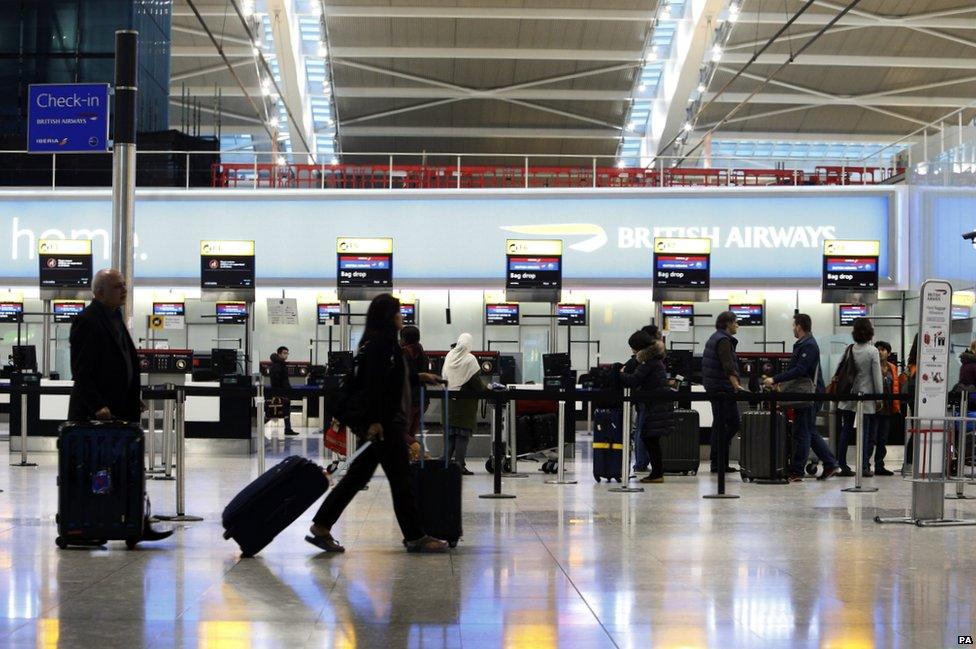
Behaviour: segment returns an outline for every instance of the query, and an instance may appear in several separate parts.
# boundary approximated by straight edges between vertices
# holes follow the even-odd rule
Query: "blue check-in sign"
[[[29,88],[28,127],[28,151],[32,153],[64,153],[105,152],[108,148],[109,118],[109,84],[95,83],[79,84],[32,84]]]

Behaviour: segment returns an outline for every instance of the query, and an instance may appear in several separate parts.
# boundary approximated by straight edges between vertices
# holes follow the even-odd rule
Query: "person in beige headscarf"
[[[488,390],[480,375],[480,364],[471,352],[472,336],[467,333],[462,333],[454,346],[446,356],[442,370],[442,378],[447,381],[449,390],[456,390],[463,394],[479,394]],[[451,399],[449,409],[449,446],[444,453],[459,464],[464,475],[474,474],[465,465],[466,451],[471,436],[477,428],[477,419],[478,399]]]

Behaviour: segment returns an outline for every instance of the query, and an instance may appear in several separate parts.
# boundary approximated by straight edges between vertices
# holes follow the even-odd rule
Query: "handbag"
[[[365,344],[354,358],[352,371],[340,378],[338,383],[326,399],[326,413],[342,426],[352,429],[359,436],[365,429],[368,412],[368,400],[365,388],[359,385],[359,369],[362,363],[362,356],[366,348]]]
[[[815,394],[817,390],[816,380],[806,376],[802,376],[797,378],[782,382],[778,386],[780,392],[792,393]],[[780,401],[779,406],[786,408],[800,408],[818,404],[808,401]],[[820,371],[820,365],[818,360],[815,371],[814,376],[818,376]]]
[[[333,419],[331,425],[326,429],[324,437],[324,446],[331,451],[342,456],[347,456],[347,432],[346,427],[339,423],[337,420]]]
[[[827,393],[843,396],[852,395],[857,375],[857,368],[853,358],[853,345],[849,345],[846,350],[836,371],[827,389]]]

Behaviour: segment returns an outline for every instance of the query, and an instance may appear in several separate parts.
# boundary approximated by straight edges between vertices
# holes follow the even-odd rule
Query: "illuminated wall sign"
[[[485,321],[486,325],[496,325],[517,326],[519,323],[519,305],[516,303],[501,303],[497,304],[485,304]]]
[[[559,290],[562,285],[562,240],[531,240],[509,239],[506,243],[506,289],[542,289]]]
[[[587,323],[587,311],[586,304],[575,304],[563,303],[557,305],[557,323],[561,326],[585,326]]]
[[[341,288],[387,288],[392,286],[393,272],[393,238],[337,238],[337,285]]]
[[[69,323],[73,321],[75,317],[83,311],[86,305],[84,301],[68,300],[56,300],[52,302],[53,320],[56,323]]]
[[[43,239],[38,242],[39,278],[40,287],[48,289],[79,289],[90,287],[93,275],[92,240],[75,240]]]
[[[238,241],[206,240],[200,242],[200,280],[202,289],[217,290],[253,289],[255,285],[255,248],[254,241]]]

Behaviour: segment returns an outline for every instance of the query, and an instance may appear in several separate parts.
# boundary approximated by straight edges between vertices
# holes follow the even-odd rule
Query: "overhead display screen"
[[[82,312],[86,305],[84,301],[62,301],[56,300],[52,302],[53,320],[56,323],[69,323],[73,321],[76,316]]]
[[[401,303],[400,310],[403,320],[403,325],[416,325],[416,303]]]
[[[679,317],[690,318],[694,316],[694,305],[691,303],[666,302],[661,305],[661,312],[663,317]]]
[[[317,303],[317,321],[319,325],[334,324],[339,324],[340,303],[336,302],[332,302],[328,303]]]
[[[585,326],[587,323],[587,312],[585,304],[557,304],[557,321],[558,325],[571,326]]]
[[[90,287],[93,273],[92,249],[90,240],[61,240],[43,239],[38,242],[39,282],[41,288],[54,289],[77,289]]]
[[[17,323],[23,321],[23,315],[24,307],[22,302],[14,301],[0,301],[0,323]]]
[[[960,320],[967,319],[971,317],[971,307],[966,305],[952,305],[951,310],[951,314],[952,319],[956,320]]]
[[[854,321],[858,318],[863,318],[868,317],[868,305],[860,304],[838,304],[839,322],[840,326],[852,326]]]
[[[485,323],[488,325],[500,325],[511,326],[519,324],[519,305],[516,303],[501,303],[497,304],[485,304]]]
[[[255,287],[255,249],[253,241],[214,241],[201,241],[200,246],[201,272],[201,288],[215,290],[251,289]]]
[[[735,314],[737,319],[738,326],[762,326],[764,323],[764,304],[729,304],[729,310]]]
[[[707,290],[710,286],[710,265],[711,243],[710,239],[668,238],[654,238],[654,271],[653,286],[657,289],[688,290]]]
[[[822,284],[824,290],[878,291],[879,270],[880,241],[825,240],[824,245]]]
[[[245,324],[248,318],[247,303],[242,301],[235,301],[231,302],[217,302],[215,306],[216,310],[216,322],[219,324]]]
[[[153,302],[152,309],[153,315],[172,316],[185,316],[185,302]]]
[[[337,243],[337,286],[345,287],[383,288],[392,286],[393,272],[393,238],[338,238]]]
[[[562,285],[562,240],[520,240],[508,239],[506,243],[506,289],[546,289],[559,290]]]

